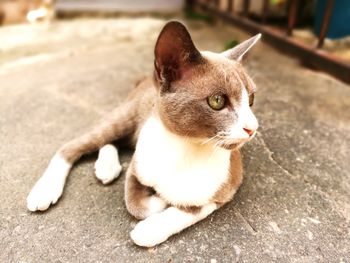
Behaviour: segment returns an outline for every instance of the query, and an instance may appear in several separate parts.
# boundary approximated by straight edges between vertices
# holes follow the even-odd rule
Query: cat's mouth
[[[239,139],[235,139],[227,138],[217,141],[216,145],[220,147],[225,149],[230,150],[240,149],[243,145],[249,141],[254,137],[255,137],[256,132],[249,137],[250,138]]]
[[[228,150],[233,150],[241,148],[244,144],[254,138],[256,134],[255,130],[253,133],[248,136],[250,137],[242,138],[232,138],[229,134],[228,132],[221,132],[212,137],[201,142],[201,144],[213,143],[214,147],[219,147]]]

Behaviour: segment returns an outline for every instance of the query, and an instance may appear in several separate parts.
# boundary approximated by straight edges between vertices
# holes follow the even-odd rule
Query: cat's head
[[[227,149],[234,149],[240,147],[254,136],[258,127],[258,123],[251,109],[254,97],[255,85],[243,68],[241,62],[242,58],[246,53],[260,38],[260,34],[247,40],[235,47],[222,53],[200,52],[196,49],[186,28],[180,22],[169,22],[163,29],[158,38],[155,49],[155,76],[156,84],[159,90],[159,98],[157,104],[159,115],[165,126],[171,131],[179,135],[197,139],[203,143],[212,143]]]

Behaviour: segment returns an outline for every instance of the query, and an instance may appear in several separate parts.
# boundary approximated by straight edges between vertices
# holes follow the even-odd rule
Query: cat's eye
[[[215,110],[220,110],[224,108],[226,103],[226,99],[224,95],[216,94],[217,95],[213,95],[207,98],[208,102],[208,103],[211,108]]]
[[[250,107],[253,106],[254,102],[254,93],[251,93],[249,96],[249,105]]]

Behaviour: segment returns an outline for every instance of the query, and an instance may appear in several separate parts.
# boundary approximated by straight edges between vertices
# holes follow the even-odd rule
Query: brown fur
[[[152,110],[156,96],[156,92],[154,88],[153,80],[150,78],[146,78],[142,81],[141,81],[129,95],[123,104],[111,113],[107,114],[105,119],[91,131],[69,142],[62,147],[59,152],[68,162],[73,163],[79,159],[84,154],[90,153],[99,149],[103,146],[111,142],[119,140],[124,140],[133,147],[136,143],[138,134],[140,129]]]
[[[125,189],[125,200],[127,209],[131,215],[140,220],[146,218],[149,213],[147,205],[147,201],[152,195],[156,194],[153,188],[142,185],[137,179],[134,167],[134,162],[132,161],[130,166],[127,172],[126,178]]]
[[[179,209],[184,211],[188,213],[197,214],[201,211],[202,207],[200,206],[177,206],[178,209],[179,207]]]
[[[228,180],[225,182],[215,194],[212,199],[212,202],[214,202],[220,205],[224,204],[232,199],[235,193],[241,184],[242,183],[243,175],[243,170],[242,165],[241,156],[240,152],[237,149],[236,151],[232,151],[230,159],[230,168]]]

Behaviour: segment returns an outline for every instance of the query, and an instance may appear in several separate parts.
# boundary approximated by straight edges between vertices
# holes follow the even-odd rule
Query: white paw
[[[145,199],[145,204],[148,209],[148,211],[146,215],[146,217],[148,217],[153,214],[158,213],[162,211],[167,207],[167,203],[164,200],[157,196],[153,195],[154,196],[151,196],[147,199]]]
[[[29,194],[27,198],[27,208],[33,212],[38,210],[43,211],[49,208],[50,204],[55,204],[62,194],[66,178],[69,172],[71,165],[67,163],[64,159],[57,155],[51,160],[51,161],[47,169],[43,175],[36,183]]]
[[[140,246],[145,247],[152,247],[163,242],[167,240],[171,234],[167,233],[166,229],[160,219],[161,219],[160,214],[154,214],[144,220],[139,222],[131,232],[130,235],[134,243]]]
[[[111,182],[116,178],[117,178],[122,170],[122,166],[120,164],[117,150],[114,146],[109,144],[110,145],[106,145],[100,149],[98,158],[96,162],[95,163],[95,174],[98,179],[104,184],[107,184]]]
[[[31,211],[36,211],[38,210],[43,211],[48,209],[48,208],[51,204],[55,204],[61,195],[63,190],[63,186],[62,183],[58,183],[54,181],[50,181],[45,178],[41,178],[35,185],[32,189],[27,198],[27,208]]]

